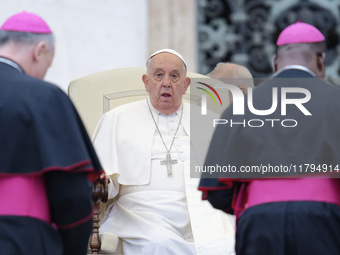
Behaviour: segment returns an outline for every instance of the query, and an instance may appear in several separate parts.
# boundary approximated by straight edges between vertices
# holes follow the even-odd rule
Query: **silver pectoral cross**
[[[167,172],[170,177],[172,174],[172,166],[173,164],[177,164],[177,160],[173,160],[172,161],[171,156],[169,153],[166,155],[166,159],[160,162],[162,166],[163,165],[166,165],[167,169]]]

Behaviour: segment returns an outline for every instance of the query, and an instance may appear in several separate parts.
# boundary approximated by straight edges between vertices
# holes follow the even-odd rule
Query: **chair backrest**
[[[91,137],[100,118],[105,112],[119,105],[128,103],[134,101],[140,100],[147,97],[147,93],[142,80],[142,75],[146,73],[146,67],[129,67],[131,68],[114,69],[97,73],[82,77],[72,81],[69,86],[69,95],[80,115],[90,136]],[[191,78],[192,81],[186,94],[183,98],[192,103],[200,105],[200,101],[201,99],[199,95],[190,94],[190,89],[196,81],[209,79],[213,82],[213,79],[207,77],[207,76],[192,72],[187,72],[187,76]],[[222,108],[220,107],[214,111],[222,112]],[[228,101],[228,97],[226,97],[222,100]],[[195,90],[192,87],[191,91]]]

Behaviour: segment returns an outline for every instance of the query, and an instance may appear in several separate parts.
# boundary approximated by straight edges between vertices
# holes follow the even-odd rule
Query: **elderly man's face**
[[[149,94],[150,100],[153,107],[159,111],[164,114],[169,114],[177,111],[180,106],[182,101],[182,97],[186,92],[187,89],[190,84],[190,78],[186,78],[184,63],[177,56],[170,53],[161,53],[154,56],[150,59],[148,70],[148,74],[143,76],[143,81],[145,85],[146,90]]]

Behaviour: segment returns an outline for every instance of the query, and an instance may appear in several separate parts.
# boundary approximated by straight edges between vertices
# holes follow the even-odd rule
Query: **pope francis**
[[[201,200],[200,194],[197,190],[198,180],[190,178],[190,152],[193,148],[190,137],[190,104],[182,102],[182,98],[190,84],[190,78],[186,77],[186,65],[182,56],[174,50],[165,49],[156,52],[150,56],[147,62],[147,71],[142,78],[149,95],[147,99],[127,104],[116,108],[104,114],[98,124],[93,137],[95,147],[103,167],[110,177],[109,190],[109,198],[116,198],[115,202],[105,213],[105,217],[100,229],[101,233],[109,232],[114,233],[123,240],[123,246],[124,254],[160,254],[164,255],[169,254],[233,254],[233,243],[228,238],[228,233],[223,226],[225,219],[223,213],[214,209],[207,203]],[[234,234],[231,227],[230,237]]]

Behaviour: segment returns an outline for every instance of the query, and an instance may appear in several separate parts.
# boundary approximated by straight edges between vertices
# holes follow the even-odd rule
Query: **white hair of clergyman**
[[[45,41],[46,43],[47,50],[50,50],[54,44],[55,43],[55,39],[52,33],[47,34],[37,33],[33,33],[14,31],[6,31],[2,30],[4,31],[0,31],[0,47],[10,42],[21,43],[21,44],[32,45],[40,41]]]

